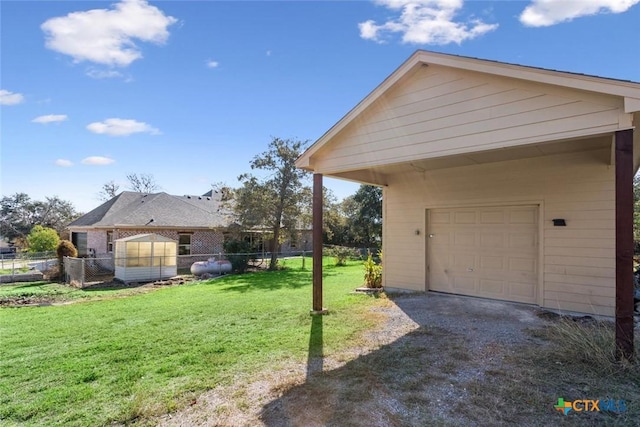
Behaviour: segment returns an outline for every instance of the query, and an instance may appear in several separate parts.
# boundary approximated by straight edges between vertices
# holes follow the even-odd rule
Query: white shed
[[[141,234],[130,237],[115,240],[115,278],[126,282],[135,281],[148,281],[168,278],[177,275],[177,250],[178,242],[169,238],[154,234]]]

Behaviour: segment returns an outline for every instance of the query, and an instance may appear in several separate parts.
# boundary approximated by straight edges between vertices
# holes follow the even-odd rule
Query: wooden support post
[[[630,360],[634,357],[634,321],[633,317],[634,305],[633,295],[634,291],[633,276],[633,130],[624,130],[615,132],[615,189],[616,211],[616,306],[615,311],[616,321],[615,325],[616,337],[616,358],[619,360],[623,358]]]
[[[327,311],[323,308],[323,294],[322,271],[322,255],[323,243],[322,239],[323,209],[323,175],[317,173],[313,175],[313,194],[312,217],[313,259],[313,293],[312,314],[326,314]]]

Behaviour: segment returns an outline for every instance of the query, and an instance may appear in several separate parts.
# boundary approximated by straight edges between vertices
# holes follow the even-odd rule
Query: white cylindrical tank
[[[211,258],[207,261],[201,261],[193,263],[190,269],[191,273],[196,276],[202,275],[206,273],[211,274],[223,274],[231,272],[232,268],[231,263],[226,260],[219,260],[219,261],[214,258]]]

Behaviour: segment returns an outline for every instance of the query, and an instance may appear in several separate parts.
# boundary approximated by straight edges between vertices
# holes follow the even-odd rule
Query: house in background
[[[142,234],[154,233],[178,242],[178,256],[189,256],[217,254],[223,252],[223,242],[228,235],[238,235],[248,240],[263,242],[263,232],[242,230],[240,226],[234,222],[234,216],[228,202],[223,201],[223,193],[219,191],[210,191],[201,196],[175,196],[163,192],[150,194],[125,191],[69,224],[68,228],[71,234],[71,240],[78,250],[80,256],[94,256],[113,253],[115,240]],[[305,241],[300,242],[288,240],[280,245],[280,252],[304,250]],[[193,257],[184,262],[193,262]],[[307,241],[306,246],[311,247],[311,243]]]
[[[150,194],[125,191],[69,224],[72,242],[78,250],[80,256],[113,253],[115,240],[142,234],[153,233],[178,241],[178,255],[216,254],[222,252],[225,233],[233,223],[233,216],[230,210],[222,201],[222,194],[213,191],[201,196],[174,196],[163,192]]]
[[[640,119],[640,84],[632,82],[423,51],[417,51],[381,84],[304,153],[295,165],[315,174],[321,190],[322,175],[383,186],[383,213],[384,287],[420,291],[428,290],[527,303],[558,310],[613,315],[618,297],[620,316],[632,321],[631,281],[632,261],[632,179],[640,160]],[[321,310],[321,292],[314,292],[314,310]],[[321,274],[313,283],[321,288]]]

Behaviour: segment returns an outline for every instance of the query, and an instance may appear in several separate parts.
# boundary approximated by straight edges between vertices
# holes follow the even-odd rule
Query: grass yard
[[[4,425],[107,425],[113,422],[125,423],[169,412],[183,406],[204,391],[218,385],[231,383],[237,375],[261,371],[270,365],[275,369],[290,359],[303,360],[307,357],[312,318],[309,314],[311,303],[311,262],[307,259],[307,270],[300,269],[300,261],[286,260],[287,270],[254,273],[160,289],[127,297],[47,307],[0,308],[0,418]],[[349,293],[352,289],[362,284],[362,263],[353,263],[345,267],[325,267],[325,303],[332,311],[325,319],[324,350],[329,353],[354,342],[374,321],[367,312],[369,307],[382,303],[378,299]],[[41,284],[0,288],[0,292],[53,292],[56,286]],[[86,292],[60,287],[60,293]],[[72,299],[79,295],[65,295]]]

